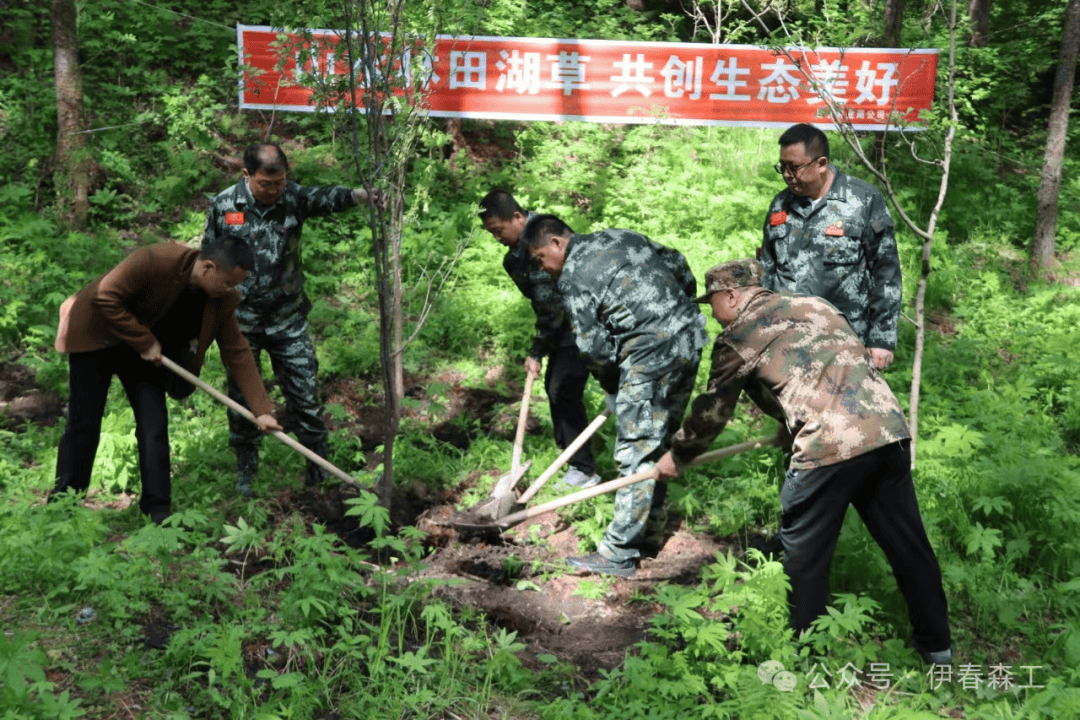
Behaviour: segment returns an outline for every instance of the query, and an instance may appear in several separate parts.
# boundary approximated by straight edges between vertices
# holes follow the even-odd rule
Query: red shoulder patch
[[[844,235],[843,227],[842,224],[836,223],[837,224],[832,224],[827,227],[824,233],[827,236],[834,236],[839,237]]]
[[[787,215],[786,211],[778,211],[771,214],[769,219],[770,225],[775,226],[782,225],[786,223],[787,219]]]
[[[245,221],[244,214],[243,212],[227,212],[225,215],[225,223],[228,225],[243,225]]]

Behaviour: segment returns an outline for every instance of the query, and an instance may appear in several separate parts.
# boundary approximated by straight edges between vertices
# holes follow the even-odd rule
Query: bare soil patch
[[[631,579],[577,573],[565,563],[566,556],[582,554],[574,528],[563,523],[555,513],[538,518],[535,527],[519,526],[499,536],[455,538],[430,553],[421,576],[455,582],[437,587],[435,595],[457,606],[481,609],[493,625],[516,633],[527,648],[521,655],[525,663],[536,664],[539,655],[551,655],[577,666],[583,675],[595,678],[600,670],[618,666],[628,648],[647,637],[651,618],[661,608],[648,600],[652,587],[661,582],[696,584],[702,567],[733,545],[690,531],[679,518],[669,521],[661,546],[646,549],[637,573]],[[450,508],[434,509],[449,515]]]

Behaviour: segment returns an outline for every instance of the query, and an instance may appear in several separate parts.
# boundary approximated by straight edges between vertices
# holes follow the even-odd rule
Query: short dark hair
[[[210,260],[226,271],[238,266],[249,271],[253,270],[255,264],[253,251],[246,239],[235,235],[229,235],[224,238],[204,247],[200,252],[199,259]]]
[[[249,175],[253,175],[261,169],[271,173],[283,172],[288,173],[289,169],[287,158],[282,148],[277,143],[255,143],[247,147],[244,154],[243,165]],[[276,153],[276,160],[266,161],[267,149],[273,149]]]
[[[823,131],[811,124],[801,123],[790,127],[780,136],[779,143],[782,147],[802,143],[807,153],[814,157],[830,157],[829,144],[827,137]]]
[[[492,217],[504,220],[510,220],[516,212],[525,215],[525,212],[517,202],[510,192],[500,189],[493,189],[481,199],[479,216],[482,221]]]
[[[534,218],[525,226],[522,239],[528,249],[546,247],[550,242],[551,236],[568,237],[575,233],[565,222],[555,215],[545,214]]]

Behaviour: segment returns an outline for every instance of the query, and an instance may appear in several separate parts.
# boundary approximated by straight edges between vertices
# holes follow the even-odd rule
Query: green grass
[[[949,683],[934,688],[907,644],[907,621],[890,572],[859,521],[847,519],[832,572],[835,609],[803,643],[790,640],[782,599],[786,580],[775,564],[744,565],[734,558],[717,558],[694,587],[662,587],[642,599],[661,607],[648,639],[632,649],[621,666],[588,683],[557,661],[536,672],[520,664],[518,639],[435,601],[426,583],[399,583],[395,572],[371,569],[387,553],[403,559],[402,573],[418,560],[422,547],[408,527],[394,536],[378,530],[387,520],[365,500],[353,509],[376,541],[357,551],[263,499],[244,501],[231,491],[235,471],[222,409],[202,393],[171,407],[175,519],[162,528],[147,526],[137,511],[40,504],[51,482],[61,425],[0,431],[0,616],[10,633],[0,638],[0,718],[104,717],[121,702],[136,703],[153,717],[312,717],[332,709],[343,717],[928,717],[952,709],[980,718],[1067,717],[1074,712],[1080,662],[1080,505],[1080,433],[1076,288],[1030,281],[1012,236],[989,225],[938,244],[928,299],[933,314],[955,333],[928,333],[916,483],[929,532],[942,565],[960,660],[985,669],[996,663],[1039,666],[1038,688],[1004,692]],[[776,189],[774,133],[712,129],[607,128],[537,124],[519,133],[523,159],[500,171],[530,207],[565,213],[580,231],[622,225],[683,250],[699,275],[715,263],[754,252],[765,207]],[[406,358],[409,371],[513,395],[532,331],[531,313],[498,266],[503,250],[479,230],[470,208],[497,175],[465,163],[438,167],[424,223],[410,226],[407,245],[422,263],[471,236],[452,281]],[[49,349],[57,305],[78,285],[123,255],[125,243],[107,231],[38,250],[15,231],[35,221],[38,235],[57,232],[28,209],[26,196],[8,193],[15,200],[0,211],[1,254],[8,271],[0,295],[34,311],[0,309],[0,343],[38,371],[39,385],[66,392],[66,363]],[[378,388],[364,230],[355,218],[339,218],[305,230],[316,305],[312,320],[326,379],[359,379]],[[776,528],[780,455],[767,450],[689,472],[670,488],[669,506],[698,530],[720,536]],[[396,449],[397,482],[454,490],[482,473],[463,503],[480,501],[510,457],[511,440],[480,436],[465,453],[430,439],[429,426],[443,419],[449,387],[433,387],[426,419],[405,421]],[[94,472],[96,501],[119,504],[137,486],[131,415],[117,383],[109,402],[105,437]],[[872,661],[894,668],[893,685],[866,710],[846,687],[809,688],[813,667],[867,669]],[[268,492],[294,486],[304,462],[277,442],[265,441],[259,482]],[[611,513],[610,497],[564,510],[586,549],[598,540]],[[886,375],[899,397],[907,397],[914,333],[904,322],[897,364]],[[358,476],[369,476],[355,437],[334,436],[334,462]],[[771,658],[796,675],[799,684],[788,694],[760,681],[756,665]],[[773,421],[739,412],[719,445],[766,433]],[[166,651],[143,650],[143,625],[164,617],[177,626]],[[541,469],[559,453],[548,433],[528,438],[528,456]],[[901,233],[908,314],[918,247],[909,234]],[[953,218],[972,211],[962,166],[948,205]],[[611,426],[595,439],[601,471],[613,477]],[[222,388],[223,370],[212,352],[203,379]],[[96,610],[95,622],[78,626],[74,617],[84,605]],[[586,407],[599,412],[603,395],[591,384]],[[916,177],[917,168],[898,163],[900,179]],[[924,179],[906,184],[928,194],[934,185]],[[569,676],[583,694],[563,692]],[[537,501],[560,494],[553,482]],[[503,372],[492,387],[489,372],[498,364]],[[549,424],[542,402],[534,412]]]

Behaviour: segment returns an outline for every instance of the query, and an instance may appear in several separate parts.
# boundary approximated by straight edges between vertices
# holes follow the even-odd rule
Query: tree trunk
[[[986,47],[989,35],[990,0],[970,0],[969,5],[969,14],[972,30],[970,41],[970,45],[974,47]]]
[[[916,466],[918,435],[918,411],[925,340],[925,295],[931,268],[930,262],[934,232],[947,192],[951,163],[951,150],[958,123],[958,115],[955,104],[957,1],[952,0],[950,7],[949,24],[948,80],[946,88],[949,117],[949,125],[943,147],[943,154],[940,164],[942,175],[937,201],[930,215],[925,233],[921,264],[921,272],[917,287],[915,306],[916,338],[909,403],[909,420],[912,434],[910,450],[912,470]]]
[[[55,86],[57,105],[57,167],[54,178],[59,214],[72,229],[81,229],[86,226],[89,208],[90,158],[86,139],[82,105],[83,91],[81,71],[78,55],[77,14],[74,0],[52,0],[50,12],[53,39]]]
[[[393,290],[393,309],[394,331],[393,343],[394,351],[394,364],[393,368],[394,380],[395,403],[399,405],[404,396],[403,361],[404,348],[403,337],[403,312],[402,308],[403,296],[401,277],[402,273],[401,262],[401,231],[399,222],[395,235],[392,250]]]
[[[882,46],[890,48],[901,48],[902,34],[902,27],[904,12],[904,0],[885,0],[882,37]]]
[[[1037,212],[1035,232],[1033,237],[1031,262],[1034,268],[1044,271],[1048,269],[1054,256],[1059,194],[1067,133],[1071,99],[1078,53],[1080,49],[1080,0],[1072,0],[1065,12],[1061,53],[1055,77],[1046,145],[1039,189],[1037,195]]]

